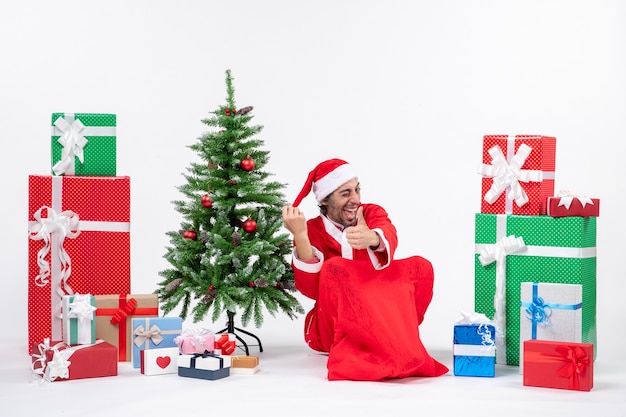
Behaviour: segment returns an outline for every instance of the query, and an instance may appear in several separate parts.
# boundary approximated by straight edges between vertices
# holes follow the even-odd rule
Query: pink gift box
[[[183,334],[177,337],[175,340],[181,354],[203,353],[206,351],[212,352],[215,348],[215,335],[212,333],[205,333],[203,334]]]

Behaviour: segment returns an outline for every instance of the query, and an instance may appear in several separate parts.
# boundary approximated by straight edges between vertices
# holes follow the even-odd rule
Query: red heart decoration
[[[171,360],[171,358],[167,356],[163,357],[164,356],[158,356],[156,360],[157,365],[161,368],[164,369],[170,364]]]

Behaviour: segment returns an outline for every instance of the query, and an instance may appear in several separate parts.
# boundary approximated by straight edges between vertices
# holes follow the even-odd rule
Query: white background
[[[253,105],[254,123],[265,126],[260,136],[271,156],[266,169],[285,185],[286,198],[293,201],[309,171],[320,161],[334,156],[350,161],[360,175],[363,201],[383,204],[400,232],[399,258],[417,254],[430,258],[436,271],[435,296],[422,328],[423,342],[449,364],[452,324],[460,318],[460,312],[473,310],[474,216],[480,209],[480,177],[476,171],[481,159],[483,134],[543,134],[557,137],[556,189],[573,189],[602,201],[597,236],[598,363],[613,370],[625,343],[621,319],[626,286],[622,255],[625,226],[624,145],[626,125],[626,3],[617,0],[467,1],[338,1],[292,2],[285,0],[249,1],[152,0],[38,1],[3,3],[0,7],[0,112],[3,168],[0,263],[3,267],[3,339],[27,366],[27,175],[50,173],[50,117],[53,112],[117,113],[117,174],[131,176],[131,237],[132,293],[153,293],[161,270],[169,266],[163,258],[169,230],[178,230],[181,219],[170,201],[182,197],[175,188],[185,181],[181,174],[196,156],[188,147],[207,129],[200,121],[225,100],[224,70],[232,69],[238,107]],[[303,317],[293,321],[284,316],[268,317],[260,329],[251,328],[271,350],[291,346],[306,356],[302,338]],[[302,205],[309,217],[318,214],[312,195]],[[324,361],[319,361],[313,377],[324,380]],[[218,330],[224,322],[195,324]],[[312,302],[301,298],[307,311]]]

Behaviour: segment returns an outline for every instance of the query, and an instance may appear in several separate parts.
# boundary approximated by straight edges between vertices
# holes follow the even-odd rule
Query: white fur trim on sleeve
[[[294,267],[299,270],[304,272],[311,273],[317,273],[321,271],[322,265],[324,261],[324,255],[317,248],[313,247],[313,253],[319,261],[315,263],[309,263],[299,260],[297,256],[297,248],[294,247],[292,251],[292,259]]]

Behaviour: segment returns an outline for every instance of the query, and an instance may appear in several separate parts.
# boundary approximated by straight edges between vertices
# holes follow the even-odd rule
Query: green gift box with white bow
[[[116,114],[84,113],[53,113],[51,129],[52,145],[52,175],[101,176],[116,176]]]
[[[69,345],[86,344],[94,344],[96,340],[96,315],[95,317],[96,306],[95,297],[90,294],[77,294],[63,296],[62,301],[62,316],[63,322],[62,326],[63,342]]]
[[[521,297],[520,290],[522,282],[538,282],[582,285],[582,302],[585,307],[582,317],[582,342],[594,344],[594,355],[596,351],[596,217],[566,217],[556,218],[544,216],[488,214],[477,213],[475,219],[475,269],[474,310],[494,320],[497,329],[496,346],[496,360],[497,364],[520,365],[520,309]]]

